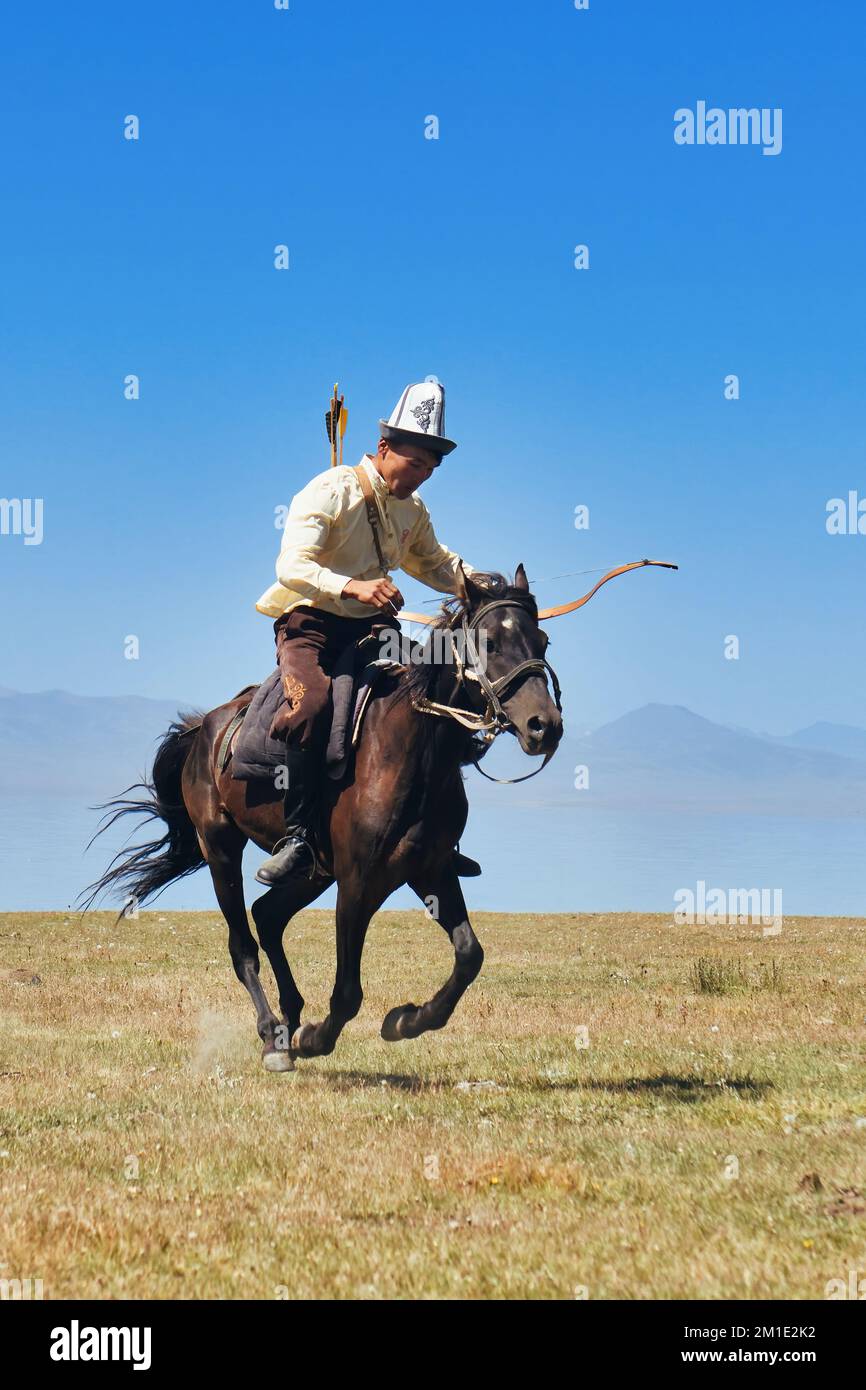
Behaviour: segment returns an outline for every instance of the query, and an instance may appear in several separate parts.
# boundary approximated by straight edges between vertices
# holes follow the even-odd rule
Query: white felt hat
[[[444,437],[445,421],[445,387],[437,382],[422,382],[407,386],[387,422],[379,420],[383,438],[394,443],[413,443],[439,455],[446,455],[456,448],[456,443]]]

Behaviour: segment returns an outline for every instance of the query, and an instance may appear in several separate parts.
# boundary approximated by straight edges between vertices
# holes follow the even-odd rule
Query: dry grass
[[[42,1278],[46,1297],[418,1297],[571,1298],[584,1286],[591,1298],[822,1298],[827,1280],[866,1270],[865,922],[791,919],[780,937],[763,939],[759,927],[681,928],[658,916],[478,916],[473,920],[488,954],[483,973],[444,1032],[394,1046],[379,1040],[379,1023],[391,1005],[429,997],[451,967],[447,940],[419,913],[381,913],[371,927],[365,959],[366,1003],[332,1055],[282,1077],[262,1071],[250,1002],[231,972],[218,915],[163,911],[114,925],[111,915],[0,914],[0,1198],[3,1214],[0,1277]],[[288,930],[289,952],[312,1018],[319,1018],[333,979],[333,927],[330,913],[307,912]],[[701,957],[745,972],[745,987],[705,994],[692,970]],[[775,971],[783,971],[784,989],[755,987]]]
[[[691,965],[689,978],[693,989],[698,993],[720,995],[739,991],[768,989],[778,991],[784,989],[784,975],[783,968],[775,957],[769,962],[761,962],[756,966],[742,960],[700,956]]]

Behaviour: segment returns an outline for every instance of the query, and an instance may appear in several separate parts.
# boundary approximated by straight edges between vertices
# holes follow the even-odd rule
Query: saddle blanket
[[[237,714],[223,736],[218,755],[218,766],[222,771],[231,756],[231,779],[248,781],[262,778],[273,780],[275,770],[285,763],[286,743],[269,737],[269,729],[284,697],[280,671],[277,669],[257,687],[248,706]],[[396,663],[381,659],[367,663],[356,677],[352,649],[340,663],[331,683],[332,713],[325,762],[328,776],[336,781],[342,778],[347,770],[353,746],[357,743],[364,714],[376,682],[385,672],[402,670]]]

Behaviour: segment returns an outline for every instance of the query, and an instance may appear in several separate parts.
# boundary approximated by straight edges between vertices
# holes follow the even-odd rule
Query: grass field
[[[378,914],[370,930],[364,964],[365,1003],[329,1058],[299,1063],[293,1075],[263,1071],[250,1001],[232,973],[218,915],[156,911],[115,925],[113,915],[0,914],[0,1277],[42,1278],[45,1298],[73,1297],[824,1298],[827,1281],[866,1271],[866,921],[790,918],[780,936],[763,938],[759,927],[676,927],[663,915],[473,916],[488,959],[445,1031],[390,1045],[379,1038],[380,1021],[393,1005],[428,998],[451,969],[448,939],[419,912]],[[333,915],[311,910],[291,923],[286,940],[310,1019],[321,1018],[333,979]],[[274,1004],[273,982],[265,962],[262,974]]]

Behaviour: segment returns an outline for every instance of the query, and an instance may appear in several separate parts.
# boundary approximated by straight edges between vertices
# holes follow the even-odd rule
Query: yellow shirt
[[[340,595],[349,579],[368,580],[382,575],[360,483],[353,467],[337,466],[318,474],[293,499],[285,524],[280,552],[276,564],[277,581],[257,600],[257,610],[274,619],[303,604],[346,617],[367,618],[377,611],[374,607]],[[416,492],[404,500],[393,496],[368,455],[361,460],[370,479],[381,520],[380,541],[388,569],[401,569],[441,593],[458,592],[457,568],[460,557],[436,540],[428,509]],[[470,565],[462,561],[466,574],[475,572]]]

